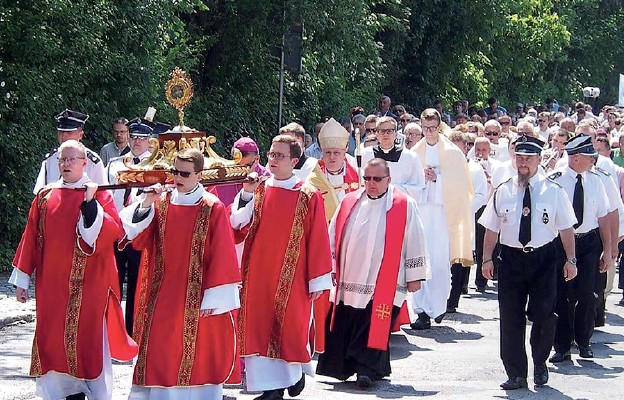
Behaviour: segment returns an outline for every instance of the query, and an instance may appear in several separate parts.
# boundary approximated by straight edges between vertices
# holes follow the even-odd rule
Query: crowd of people
[[[205,159],[197,148],[180,149],[170,170],[174,184],[103,191],[97,185],[117,182],[117,173],[132,164],[140,168],[151,155],[148,139],[157,133],[157,123],[143,118],[116,118],[112,124],[114,140],[97,153],[81,144],[88,115],[66,109],[56,117],[59,147],[44,157],[26,227],[14,259],[10,282],[17,286],[17,301],[27,301],[31,276],[36,276],[37,320],[30,374],[36,377],[37,394],[46,399],[111,399],[112,387],[111,359],[133,360],[134,372],[130,399],[222,399],[223,385],[244,382],[247,390],[262,393],[257,400],[277,400],[303,392],[306,375],[314,374],[312,359],[319,352],[316,373],[345,381],[355,375],[357,385],[364,389],[390,374],[389,336],[403,324],[422,331],[460,309],[461,294],[468,294],[470,267],[476,266],[475,291],[486,292],[490,280],[497,280],[500,321],[500,354],[508,379],[500,385],[505,390],[526,388],[529,367],[525,346],[526,318],[532,322],[530,343],[535,385],[548,383],[548,364],[571,360],[573,344],[582,358],[594,357],[590,342],[595,327],[604,326],[606,297],[613,287],[624,234],[624,161],[620,127],[624,118],[616,107],[606,105],[596,116],[588,105],[577,103],[572,110],[549,99],[542,105],[519,104],[511,113],[491,97],[481,110],[463,101],[454,102],[452,114],[446,113],[440,100],[417,115],[381,96],[378,109],[368,113],[356,106],[350,115],[317,123],[309,136],[299,122],[288,123],[272,140],[265,167],[255,140],[241,137],[231,149],[251,171],[246,182],[204,187],[200,179]],[[122,313],[121,303],[123,286],[127,303]],[[407,297],[416,318],[410,322]]]

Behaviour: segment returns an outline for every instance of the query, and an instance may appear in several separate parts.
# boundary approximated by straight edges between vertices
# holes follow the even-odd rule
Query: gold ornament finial
[[[169,79],[166,84],[165,91],[167,100],[172,106],[178,110],[179,124],[180,130],[183,131],[184,125],[183,119],[184,117],[184,109],[191,99],[193,95],[193,83],[188,74],[179,67],[175,67],[171,74]]]

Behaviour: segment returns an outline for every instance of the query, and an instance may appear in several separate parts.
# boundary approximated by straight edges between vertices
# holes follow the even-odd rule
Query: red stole
[[[346,158],[344,159],[345,169],[343,178],[344,182],[343,188],[345,191],[345,193],[349,193],[358,190],[360,179],[358,174],[357,169],[350,164]],[[322,171],[326,174],[326,166],[323,160],[319,160],[318,164]],[[341,190],[339,189],[333,188],[336,190]]]
[[[392,196],[392,207],[386,212],[386,230],[384,246],[384,252],[374,291],[371,318],[371,323],[367,346],[370,348],[387,351],[388,347],[388,338],[390,333],[392,310],[400,264],[402,247],[407,216],[407,195],[397,189],[387,194]],[[344,199],[336,220],[336,249],[335,253],[336,269],[336,281],[340,280],[340,256],[344,229],[354,207],[361,195],[363,195],[364,188],[347,195]],[[337,289],[333,307],[337,305],[338,291]],[[333,327],[335,309],[330,326],[330,331]]]

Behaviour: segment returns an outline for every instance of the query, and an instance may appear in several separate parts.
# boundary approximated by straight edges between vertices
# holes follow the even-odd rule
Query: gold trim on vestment
[[[46,215],[47,205],[51,192],[52,188],[47,186],[40,190],[37,196],[37,203],[39,212],[38,229],[37,240],[41,251],[43,251]]]
[[[183,352],[176,386],[189,386],[195,357],[195,352],[199,320],[202,295],[203,263],[203,259],[205,243],[209,227],[210,216],[212,208],[210,204],[206,201],[202,201],[201,204],[198,218],[196,220],[192,238],[185,308],[184,315],[183,338]]]
[[[247,295],[248,279],[250,256],[250,251],[246,249],[243,253],[241,264],[241,275],[243,284],[240,293],[240,298],[241,306],[239,310],[237,335],[240,348],[240,354],[243,355],[246,353],[245,329],[247,309]],[[253,244],[261,217],[266,188],[264,180],[254,191],[254,200],[253,219],[246,238],[246,247],[250,248]]]
[[[37,335],[35,331],[32,349],[31,363],[30,372],[29,371],[30,376],[35,376],[37,377],[42,375],[42,370],[40,358],[38,348],[37,339]]]
[[[87,261],[87,257],[76,243],[73,254],[69,285],[69,295],[65,325],[65,333],[64,337],[68,368],[68,373],[73,376],[78,376],[78,354],[77,356],[78,329],[83,291],[83,284]]]
[[[308,207],[311,195],[317,190],[309,184],[304,184],[301,188],[298,196],[294,219],[292,226],[288,244],[280,273],[274,304],[274,315],[269,340],[267,352],[267,357],[272,358],[280,358],[283,328],[289,296],[294,278],[299,257],[301,250],[301,242],[304,232],[304,220],[308,211]]]
[[[158,225],[157,240],[155,251],[155,260],[153,272],[149,293],[142,291],[144,299],[143,308],[138,309],[144,311],[143,315],[138,315],[140,322],[136,324],[139,331],[137,338],[139,342],[139,351],[137,361],[135,368],[135,384],[140,385],[145,385],[145,376],[147,349],[151,326],[151,322],[156,304],[157,299],[164,274],[164,240],[166,220],[170,196],[170,191],[159,198],[154,206]],[[143,275],[142,289],[146,289],[147,284],[149,280],[147,276],[150,270],[146,268]],[[145,259],[145,263],[149,263],[149,259]]]

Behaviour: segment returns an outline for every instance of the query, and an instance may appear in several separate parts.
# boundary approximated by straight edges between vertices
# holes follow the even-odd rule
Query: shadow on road
[[[561,400],[573,400],[573,398],[552,387],[547,385],[540,387],[534,387],[534,391],[528,389],[524,389],[511,391],[507,391],[505,394],[494,396],[494,398],[501,399],[519,400],[530,399],[538,399]],[[585,399],[574,399],[577,400],[587,400]]]
[[[380,381],[375,382],[370,389],[359,389],[354,381],[336,382],[328,382],[321,381],[319,382],[332,387],[328,389],[328,391],[354,394],[359,394],[374,395],[379,398],[388,399],[393,399],[407,397],[417,397],[434,396],[439,393],[436,391],[417,390],[413,386],[409,385],[393,384],[388,380],[385,379]]]
[[[408,358],[413,352],[422,351],[432,351],[431,349],[417,346],[417,345],[410,343],[404,335],[391,335],[389,344],[390,352],[390,356],[391,360],[398,360]]]
[[[406,335],[423,337],[432,339],[439,343],[457,343],[458,341],[473,340],[477,340],[483,337],[481,333],[463,330],[457,330],[449,326],[442,325],[438,326],[434,326],[430,329],[421,331],[409,329],[402,329]]]

